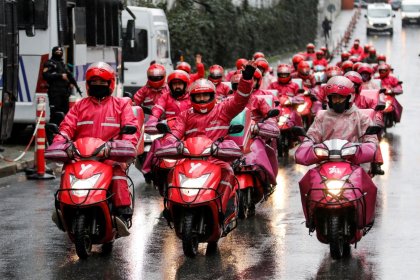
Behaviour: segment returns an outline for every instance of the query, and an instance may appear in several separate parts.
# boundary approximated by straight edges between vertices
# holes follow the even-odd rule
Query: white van
[[[170,54],[170,41],[168,25],[166,15],[162,9],[129,6],[128,9],[122,12],[123,34],[126,33],[128,24],[134,24],[134,40],[129,40],[123,39],[123,56],[124,78],[123,80],[124,92],[129,92],[133,94],[140,88],[146,84],[147,80],[147,70],[151,62],[155,61],[157,63],[164,65],[168,74],[173,71],[173,67]],[[126,38],[133,36],[123,36]]]
[[[367,19],[366,26],[366,32],[369,37],[371,32],[389,32],[392,37],[393,33],[393,17],[396,16],[392,13],[392,9],[390,4],[380,3],[373,4],[369,4],[367,8],[367,13],[364,17]]]
[[[411,1],[402,1],[401,12],[402,26],[404,26],[409,23],[420,23],[420,1],[413,1],[409,0]]]

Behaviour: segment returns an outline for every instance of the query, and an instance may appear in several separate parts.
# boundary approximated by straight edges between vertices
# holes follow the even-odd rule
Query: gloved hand
[[[242,72],[242,76],[244,80],[251,80],[253,77],[255,70],[256,72],[256,67],[254,62],[252,61],[246,65],[244,70]]]

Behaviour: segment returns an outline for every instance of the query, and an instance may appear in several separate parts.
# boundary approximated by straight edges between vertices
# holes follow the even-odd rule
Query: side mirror
[[[130,92],[124,92],[123,95],[123,97],[130,97],[128,98],[133,99],[133,94]]]
[[[293,129],[291,130],[294,136],[306,137],[306,132],[304,128],[299,126],[295,126],[291,128]]]
[[[165,134],[170,133],[171,131],[169,127],[166,123],[158,123],[156,126],[157,129],[160,133]]]
[[[297,92],[300,93],[304,93],[305,91],[305,89],[298,89]]]
[[[53,123],[48,123],[45,125],[46,129],[47,130],[54,134],[58,134],[60,133],[57,124]]]
[[[399,86],[400,85],[403,84],[403,81],[398,81]]]
[[[379,93],[385,93],[386,92],[386,88],[381,88],[379,91]]]
[[[231,125],[228,130],[228,134],[234,134],[239,133],[243,131],[244,127],[244,126],[239,124],[237,125]]]
[[[279,109],[271,109],[267,114],[266,119],[278,116],[280,112]]]
[[[120,134],[135,134],[137,131],[137,127],[132,125],[125,125],[125,126],[121,128]]]
[[[366,135],[375,135],[381,132],[382,128],[379,126],[369,126],[366,131],[365,134]]]
[[[128,21],[127,19],[126,37],[127,39],[130,43],[130,48],[134,48],[135,32],[135,20],[133,19],[129,19]]]
[[[373,109],[376,111],[383,111],[385,108],[385,104],[379,104]]]

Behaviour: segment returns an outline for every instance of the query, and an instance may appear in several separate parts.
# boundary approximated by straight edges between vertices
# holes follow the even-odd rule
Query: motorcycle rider
[[[215,85],[216,89],[216,99],[219,100],[226,98],[229,94],[230,90],[230,87],[222,82],[224,70],[222,66],[215,64],[216,65],[212,65],[209,69],[209,73],[208,80],[209,80]]]
[[[134,100],[135,104],[139,106],[152,107],[162,95],[169,92],[169,89],[166,83],[166,71],[164,66],[160,64],[155,63],[155,64],[150,65],[147,71],[147,76],[148,80],[145,86],[144,86],[137,91],[134,96]]]
[[[316,58],[313,62],[313,66],[320,65],[325,66],[323,67],[327,67],[328,63],[328,61],[326,60],[324,56],[324,52],[322,50],[318,50],[316,53]]]
[[[379,65],[378,69],[379,73],[379,77],[381,80],[382,84],[382,88],[386,89],[388,94],[390,93],[392,94],[399,95],[403,93],[403,88],[402,90],[401,82],[395,76],[391,75],[391,66],[388,64],[384,63],[384,64]],[[393,103],[395,112],[395,120],[396,122],[400,122],[401,117],[403,108],[396,98],[394,97]]]
[[[264,58],[259,58],[255,60],[257,67],[261,72],[262,74],[262,79],[260,87],[262,89],[267,89],[270,83],[271,83],[270,79],[271,79],[269,72],[269,65],[268,61]]]
[[[182,70],[188,73],[190,78],[190,83],[191,83],[198,79],[203,78],[204,78],[205,74],[205,68],[203,63],[202,62],[202,56],[199,54],[198,53],[195,57],[195,58],[197,73],[191,73],[191,68],[190,64],[184,61],[178,63],[176,67],[176,70]]]
[[[315,49],[315,45],[312,43],[308,43],[306,47],[305,60],[310,60],[312,61],[316,59]]]
[[[358,149],[360,150],[367,149],[377,149],[378,143],[377,135],[364,135],[367,128],[373,124],[370,116],[360,111],[353,103],[353,93],[354,91],[353,84],[348,78],[341,76],[336,76],[328,80],[325,90],[328,98],[329,109],[321,111],[317,114],[313,123],[307,133],[307,137],[304,142],[300,145],[296,151],[295,156],[296,163],[305,165],[309,165],[319,161],[313,150],[316,146],[326,140],[333,139],[339,139],[346,140],[350,142],[362,142]]]
[[[357,71],[362,77],[363,81],[363,83],[361,87],[361,89],[380,89],[379,85],[373,81],[372,77],[374,72],[373,68],[369,65],[369,64],[365,63],[361,65],[360,65]]]
[[[304,87],[309,88],[314,88],[316,85],[316,80],[314,76],[311,72],[311,69],[309,63],[305,61],[301,61],[298,66],[298,74],[296,78],[298,78],[302,79],[302,83]]]
[[[298,66],[300,62],[305,60],[303,56],[301,54],[297,54],[292,57],[292,62],[293,68],[292,75],[291,73],[292,78],[297,78],[298,76]]]
[[[362,55],[359,57],[359,61],[364,62],[364,59],[369,56],[369,50],[371,47],[371,45],[369,44],[365,44],[364,46]]]
[[[365,58],[364,58],[363,62],[370,64],[374,64],[378,63],[376,53],[376,49],[374,47],[370,47],[369,51],[369,55]]]
[[[147,122],[146,127],[156,127],[157,122],[161,119],[162,115],[165,113],[166,119],[178,117],[182,112],[188,110],[191,106],[190,98],[187,91],[187,88],[189,84],[189,75],[184,71],[180,70],[176,70],[168,76],[168,82],[169,92],[164,95],[163,94],[152,109],[152,115]],[[154,158],[154,153],[156,149],[156,143],[153,142],[149,152],[146,157],[141,170],[144,176],[146,182],[150,182],[152,177],[151,170]]]
[[[375,117],[374,122],[378,125],[383,126],[383,120],[382,113],[376,110],[379,101],[373,98],[369,98],[369,96],[361,94],[362,87],[361,86],[363,82],[362,76],[358,73],[354,71],[348,71],[344,76],[354,83],[354,104],[360,109],[370,109],[375,110]],[[380,168],[383,163],[383,159],[380,147],[378,144],[376,155],[375,153],[375,162],[371,162],[371,174],[384,175],[384,171]]]
[[[385,63],[386,63],[386,56],[384,54],[381,54],[377,55],[377,62],[379,65]]]
[[[349,60],[349,59],[351,55],[349,52],[342,52],[340,58],[341,56],[341,61],[340,61],[336,63],[336,66],[341,67],[342,63],[345,61]]]
[[[363,50],[360,46],[360,41],[359,39],[355,39],[352,47],[350,51],[350,54],[355,56],[359,57],[363,54]]]
[[[176,141],[176,138],[181,139],[185,137],[193,137],[201,135],[205,135],[214,141],[226,135],[231,120],[245,108],[250,98],[253,86],[253,77],[256,70],[255,62],[247,64],[242,74],[242,78],[239,83],[238,90],[234,92],[233,96],[222,102],[216,104],[216,90],[213,84],[209,81],[205,79],[200,79],[196,81],[189,87],[189,91],[192,107],[188,110],[181,113],[177,119],[171,133],[166,135],[162,140],[162,145]],[[222,176],[221,180],[222,184],[232,186],[236,185],[232,168],[229,163],[213,158],[209,158],[210,161],[220,166],[222,170]]]
[[[235,64],[236,68],[236,70],[229,71],[225,78],[226,81],[230,81],[233,75],[239,70],[243,70],[245,66],[248,62],[248,60],[244,58],[241,58],[237,59]]]
[[[83,137],[95,137],[107,141],[114,137],[119,135],[120,128],[126,125],[132,125],[137,127],[137,132],[132,135],[123,134],[118,137],[123,140],[131,142],[135,148],[140,136],[140,128],[137,120],[133,113],[131,105],[127,99],[115,97],[111,95],[115,87],[115,71],[111,66],[104,62],[98,62],[90,65],[86,72],[86,85],[88,97],[81,100],[72,107],[59,127],[61,133],[69,139],[74,140]],[[116,219],[119,235],[126,236],[130,234],[127,227],[127,223],[131,218],[133,213],[130,207],[131,201],[126,176],[127,165],[105,160],[104,163],[109,164],[113,166],[113,177],[111,189],[113,196],[112,201],[115,208]],[[67,141],[62,135],[56,135],[52,142]]]
[[[265,56],[263,52],[260,52],[258,51],[253,54],[253,58],[252,58],[254,61],[260,58],[265,58]]]
[[[271,83],[268,88],[269,89],[277,90],[278,92],[278,97],[280,100],[282,96],[291,94],[292,95],[298,95],[299,85],[292,81],[291,74],[291,67],[287,64],[279,64],[277,68],[277,74],[278,78],[276,82]]]
[[[354,65],[352,61],[348,60],[348,61],[343,62],[341,66],[341,68],[344,74],[350,71],[353,71],[353,67]]]

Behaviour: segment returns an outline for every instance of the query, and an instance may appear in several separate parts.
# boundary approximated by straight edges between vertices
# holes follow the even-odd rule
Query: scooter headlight
[[[343,148],[341,152],[341,156],[344,157],[350,156],[354,155],[357,151],[357,146],[350,146],[352,147]]]
[[[297,109],[296,109],[298,113],[302,113],[306,108],[307,104],[306,103],[298,105]]]
[[[314,147],[314,152],[317,157],[320,158],[327,158],[329,157],[329,153],[328,149],[327,149],[320,147],[316,147],[315,149]]]
[[[85,179],[80,179],[76,178],[73,174],[70,174],[70,184],[72,189],[72,193],[77,196],[82,197],[87,195],[89,191],[89,190],[86,189],[93,189],[93,188],[99,179],[100,178],[100,174],[93,175],[92,177]]]
[[[286,124],[289,119],[289,114],[285,114],[287,115],[280,116],[278,123],[278,125],[282,126]]]
[[[385,109],[383,110],[388,110],[389,108],[392,104],[392,102],[388,100],[389,101],[386,101],[385,105]]]
[[[210,175],[211,174],[205,174],[197,178],[189,178],[184,175],[184,174],[180,173],[179,176],[181,191],[184,195],[191,196],[196,195],[198,192],[200,188],[202,188],[205,183]]]
[[[325,185],[327,186],[328,192],[336,196],[339,195],[342,190],[344,186],[346,181],[340,180],[330,179],[332,180],[329,180],[325,181]]]

